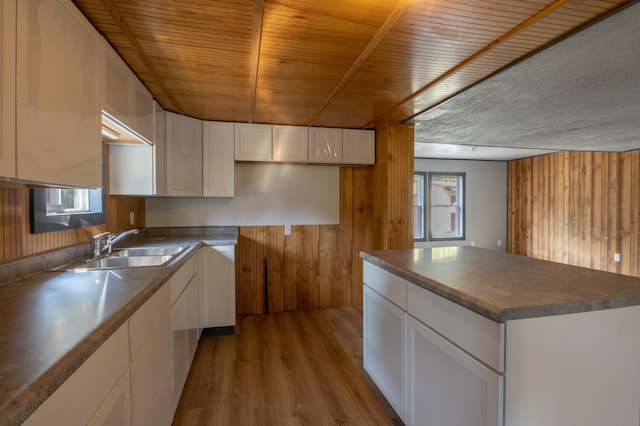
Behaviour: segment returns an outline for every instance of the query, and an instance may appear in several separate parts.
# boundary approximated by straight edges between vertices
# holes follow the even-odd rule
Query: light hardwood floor
[[[235,336],[209,337],[201,339],[174,421],[174,425],[329,425],[333,424],[370,425],[402,424],[362,368],[362,308],[354,307],[245,316],[239,318]]]

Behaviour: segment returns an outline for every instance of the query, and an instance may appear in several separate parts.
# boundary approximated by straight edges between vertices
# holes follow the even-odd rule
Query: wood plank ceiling
[[[72,0],[122,57],[165,109],[207,120],[354,128],[372,128],[381,123],[405,120],[432,107],[516,61],[630,2],[617,0],[486,0],[339,0]]]

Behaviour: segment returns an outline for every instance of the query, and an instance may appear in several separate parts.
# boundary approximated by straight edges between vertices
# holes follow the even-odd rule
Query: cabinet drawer
[[[130,320],[129,330],[131,349],[131,359],[135,358],[140,349],[151,335],[163,318],[170,311],[169,296],[169,285],[165,285],[157,291],[151,298],[134,313]]]
[[[126,372],[129,364],[129,348],[127,338],[128,323],[125,323],[94,352],[22,425],[72,425],[87,424],[117,384],[122,375]]]
[[[196,253],[170,278],[170,302],[172,306],[188,284],[198,271],[198,261],[199,253]]]
[[[504,325],[488,319],[470,310],[431,292],[419,286],[409,282],[407,286],[407,310],[409,314],[449,340],[496,371],[504,372]]]
[[[363,272],[364,282],[366,285],[385,297],[402,309],[406,310],[407,302],[407,285],[405,280],[377,266],[365,261],[363,264]]]

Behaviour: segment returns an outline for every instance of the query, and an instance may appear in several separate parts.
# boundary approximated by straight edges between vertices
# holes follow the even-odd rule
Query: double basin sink
[[[143,267],[166,266],[183,253],[186,247],[181,246],[179,247],[138,247],[115,249],[110,255],[90,260],[73,263],[56,269],[63,270],[108,269]]]

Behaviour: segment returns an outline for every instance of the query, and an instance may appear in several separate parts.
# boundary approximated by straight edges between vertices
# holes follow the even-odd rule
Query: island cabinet
[[[15,13],[16,7],[16,0],[0,0],[0,177],[15,177],[16,173],[15,166],[15,61],[16,27]]]
[[[385,397],[402,420],[406,422],[406,332],[407,326],[406,303],[406,282],[398,277],[365,262],[364,268],[363,333],[364,354],[363,359],[364,368],[376,383]]]
[[[410,425],[431,424],[479,425],[489,426],[502,424],[503,388],[503,373],[502,354],[504,350],[504,328],[498,323],[487,319],[409,282],[407,286],[407,311],[408,315],[407,340],[407,418],[405,422]]]
[[[474,248],[460,248],[447,260],[431,249],[373,252],[378,255],[364,255],[364,367],[405,423],[411,425],[563,426],[568,425],[598,426],[605,424],[636,426],[640,421],[640,279],[556,264]],[[541,284],[539,276],[547,277]]]
[[[17,69],[16,100],[16,143],[17,179],[87,187],[102,187],[102,147],[100,131],[101,119],[101,84],[103,77],[103,45],[99,34],[69,0],[20,0],[17,9]]]

